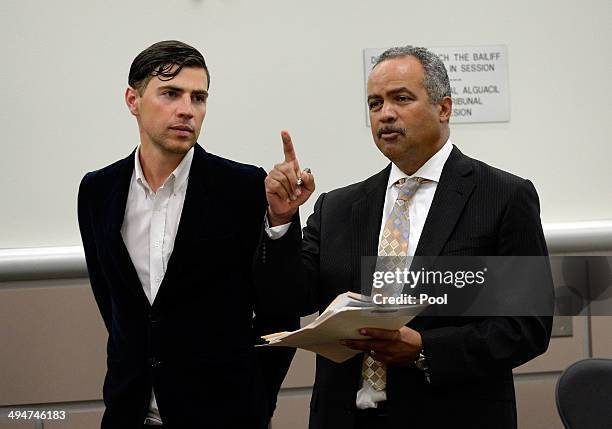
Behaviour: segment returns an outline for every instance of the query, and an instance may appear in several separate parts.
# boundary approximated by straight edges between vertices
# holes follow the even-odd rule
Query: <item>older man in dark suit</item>
[[[268,220],[254,265],[261,302],[284,314],[307,314],[325,308],[336,295],[348,290],[359,291],[363,256],[516,255],[547,255],[540,219],[538,198],[532,183],[465,156],[450,142],[449,119],[452,109],[450,86],[444,65],[436,55],[423,48],[407,47],[391,49],[382,54],[368,79],[368,100],[373,138],[380,151],[392,162],[387,168],[364,181],[320,195],[301,235],[298,208],[314,191],[314,177],[307,171],[301,171],[288,133],[282,134],[286,160],[275,166],[266,179]],[[310,428],[516,428],[516,410],[512,369],[547,350],[553,318],[538,314],[532,317],[418,317],[398,331],[364,329],[365,340],[346,341],[346,345],[365,352],[339,365],[318,355],[316,378],[311,401]]]
[[[253,349],[254,342],[264,333],[296,328],[298,317],[271,318],[254,305],[251,275],[251,264],[266,206],[264,187],[265,172],[260,168],[234,162],[208,153],[196,143],[206,111],[210,76],[202,55],[194,48],[179,41],[165,41],[152,45],[137,56],[131,66],[125,100],[139,127],[140,144],[128,157],[84,177],[79,191],[78,212],[80,228],[93,292],[108,332],[108,369],[104,385],[105,411],[102,428],[168,427],[173,428],[266,428],[276,404],[276,396],[293,355],[291,351],[272,352]]]

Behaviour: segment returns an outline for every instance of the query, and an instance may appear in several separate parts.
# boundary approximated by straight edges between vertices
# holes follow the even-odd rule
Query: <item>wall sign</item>
[[[428,47],[432,52],[436,53],[445,64],[449,77],[453,102],[453,111],[450,123],[503,122],[509,121],[509,95],[508,82],[507,49],[505,45],[493,45],[491,46],[440,47]],[[367,79],[377,58],[386,48],[366,48],[364,52],[364,72],[367,98]],[[366,102],[366,125],[370,126]]]

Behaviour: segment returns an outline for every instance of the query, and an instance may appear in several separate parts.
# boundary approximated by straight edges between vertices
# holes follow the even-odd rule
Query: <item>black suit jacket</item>
[[[103,392],[106,409],[101,426],[111,428],[137,428],[142,426],[149,407],[151,391],[154,387],[161,417],[168,428],[266,427],[275,407],[277,393],[292,358],[293,350],[254,350],[254,343],[265,333],[297,328],[299,322],[296,316],[272,318],[254,304],[251,273],[251,264],[266,206],[264,184],[265,172],[259,168],[230,161],[208,153],[196,144],[183,208],[173,251],[163,280],[153,305],[149,304],[120,233],[134,164],[134,152],[126,158],[84,177],[79,188],[78,217],[92,289],[108,332],[107,361],[108,367]]]
[[[387,394],[393,428],[516,428],[516,411],[512,369],[544,352],[549,344],[552,317],[417,317],[408,325],[421,333],[431,372],[431,384],[427,383],[422,372],[414,367],[388,367]],[[376,256],[386,187],[391,165],[365,181],[320,195],[301,237],[298,219],[294,219],[288,233],[280,239],[272,241],[263,233],[254,267],[261,304],[282,309],[284,314],[306,314],[322,310],[340,293],[350,290],[359,292],[362,256]],[[537,193],[530,182],[494,168],[464,155],[454,147],[443,170],[416,252],[416,256],[463,255],[546,255],[547,251],[540,220]],[[356,393],[361,384],[362,353],[340,365],[317,355],[317,368],[311,403],[310,428],[354,428]]]

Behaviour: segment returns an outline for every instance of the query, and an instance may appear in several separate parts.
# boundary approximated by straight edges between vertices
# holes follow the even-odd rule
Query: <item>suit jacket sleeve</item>
[[[98,260],[97,247],[94,236],[93,227],[94,222],[93,217],[94,210],[91,206],[90,201],[93,192],[91,189],[91,173],[88,173],[82,180],[79,188],[78,199],[78,219],[81,237],[83,244],[86,262],[93,294],[106,327],[109,333],[112,321],[112,304],[108,285],[99,264]]]
[[[316,201],[313,214],[308,218],[307,224],[302,233],[299,213],[296,214],[287,233],[279,239],[271,240],[263,228],[259,244],[254,261],[254,271],[258,302],[260,306],[272,314],[285,315],[297,315],[305,316],[318,311],[319,297],[318,293],[319,281],[319,255],[321,207],[326,194],[322,194]]]
[[[268,398],[269,410],[269,418],[273,415],[276,405],[278,392],[288,371],[295,352],[293,348],[257,348],[256,352],[260,365]],[[255,300],[255,316],[253,320],[254,344],[262,344],[261,336],[272,333],[299,329],[300,325],[299,317],[295,314],[281,314],[271,311],[270,306],[262,305],[261,301]],[[262,216],[266,208],[265,189],[262,182],[267,175],[261,167],[258,171],[258,181],[261,185],[259,191],[259,200],[263,202],[261,212]],[[260,217],[253,222],[253,230],[257,234]],[[253,236],[253,243],[257,242],[257,235]],[[254,296],[258,296],[255,291]]]
[[[490,317],[460,326],[451,326],[421,331],[423,344],[429,363],[432,385],[466,381],[503,370],[507,370],[523,364],[547,349],[550,337],[552,324],[552,316],[540,315],[524,317]],[[501,222],[498,238],[498,255],[541,256],[548,255],[539,215],[539,203],[537,194],[531,182],[525,180],[513,193]],[[551,285],[540,285],[547,288]]]

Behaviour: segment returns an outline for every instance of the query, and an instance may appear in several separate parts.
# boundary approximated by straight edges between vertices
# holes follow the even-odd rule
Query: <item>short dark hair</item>
[[[128,78],[128,83],[130,87],[137,89],[139,93],[142,93],[151,79],[156,76],[161,80],[171,80],[181,71],[183,67],[195,67],[204,69],[208,80],[208,88],[210,85],[210,75],[203,56],[198,50],[191,46],[179,41],[173,40],[169,40],[156,43],[143,50],[133,61],[130,68]]]
[[[424,76],[423,85],[427,92],[430,103],[436,104],[443,98],[447,96],[451,96],[451,91],[448,74],[443,62],[436,54],[423,47],[417,47],[408,45],[401,47],[394,47],[387,50],[380,55],[373,67],[374,68],[383,61],[410,56],[414,57],[420,62],[424,69]]]

